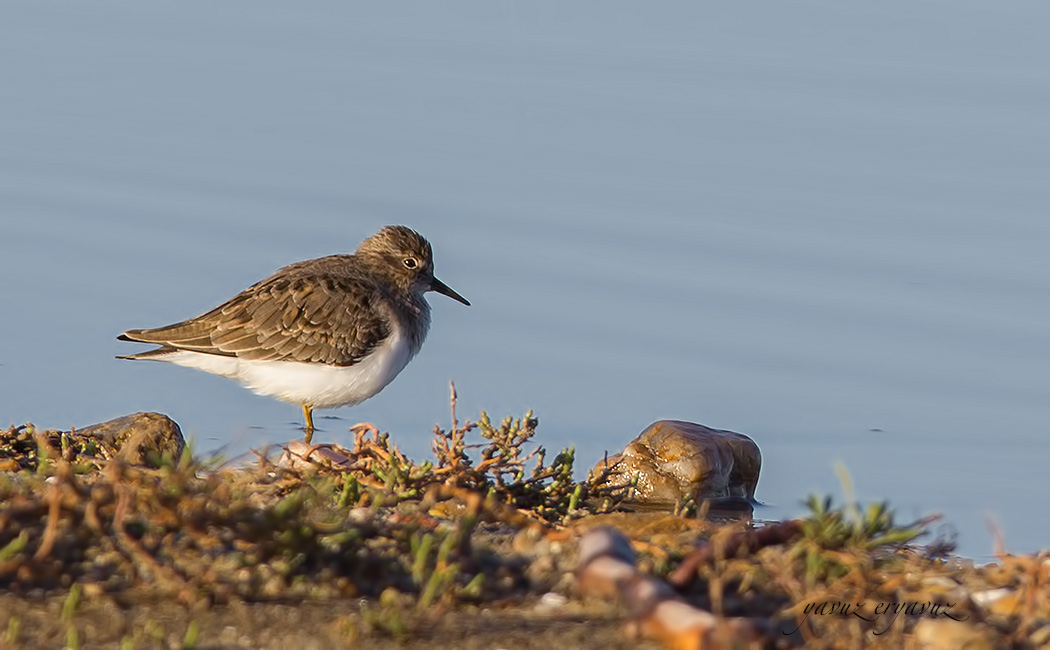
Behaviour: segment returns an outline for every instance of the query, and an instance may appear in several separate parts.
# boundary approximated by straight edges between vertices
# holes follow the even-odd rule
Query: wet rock
[[[713,429],[700,424],[670,420],[654,422],[620,453],[609,457],[608,464],[615,471],[606,481],[617,486],[627,486],[637,476],[637,484],[632,499],[640,503],[666,505],[692,497],[697,500],[714,500],[716,505],[748,507],[753,501],[761,466],[761,453],[755,442],[747,436],[730,431]],[[592,471],[592,475],[602,471],[606,466],[604,459]]]
[[[101,443],[103,447],[116,451],[116,457],[128,463],[139,465],[155,464],[157,460],[166,456],[177,461],[185,447],[185,440],[178,424],[164,414],[150,412],[132,414],[76,430],[75,436],[93,438]]]

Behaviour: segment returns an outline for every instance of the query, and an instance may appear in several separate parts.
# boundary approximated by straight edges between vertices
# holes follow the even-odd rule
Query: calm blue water
[[[433,328],[422,353],[379,397],[319,420],[325,438],[339,438],[352,421],[375,420],[416,457],[427,453],[432,425],[448,421],[447,382],[457,381],[461,417],[538,412],[540,441],[553,449],[572,444],[588,466],[660,417],[684,419],[750,434],[764,450],[765,466],[758,493],[768,518],[795,515],[809,492],[842,494],[834,463],[846,464],[861,500],[889,498],[904,518],[939,512],[959,531],[962,552],[984,558],[993,548],[985,518],[994,516],[1014,552],[1050,545],[1050,524],[1036,514],[1047,504],[1049,309],[1050,46],[1044,34],[1050,8],[1040,3],[925,2],[846,7],[840,3],[678,4],[518,2],[372,4],[37,2],[5,6],[0,28],[0,425],[30,421],[49,427],[82,426],[139,410],[165,411],[205,448],[238,453],[298,436],[299,408],[253,395],[231,382],[187,369],[111,358],[141,348],[113,340],[125,328],[158,326],[201,313],[288,262],[348,250],[387,222],[411,225],[432,239],[439,277],[473,302],[470,309],[435,294]]]

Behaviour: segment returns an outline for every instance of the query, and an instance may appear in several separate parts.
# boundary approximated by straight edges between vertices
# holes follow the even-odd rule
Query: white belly
[[[256,361],[224,356],[184,351],[175,352],[154,359],[201,370],[235,380],[256,393],[296,404],[306,403],[315,408],[329,408],[357,404],[377,394],[396,377],[414,355],[407,337],[397,328],[386,340],[355,365],[343,367],[324,364],[289,361]]]

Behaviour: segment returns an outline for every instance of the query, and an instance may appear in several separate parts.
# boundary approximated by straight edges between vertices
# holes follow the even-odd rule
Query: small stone
[[[1013,590],[1006,588],[996,588],[972,593],[970,597],[975,604],[982,607],[988,607],[1012,594]]]
[[[664,420],[650,425],[620,453],[608,458],[608,463],[616,472],[608,477],[606,483],[623,488],[637,478],[633,499],[640,503],[669,504],[692,498],[698,501],[713,500],[749,504],[753,501],[761,466],[761,453],[756,443],[748,436],[730,431],[713,429],[700,424],[682,421]],[[603,460],[590,473],[595,476],[607,466]]]
[[[580,567],[576,573],[577,583],[580,595],[589,598],[617,599],[620,595],[622,585],[638,575],[637,567],[612,557],[604,556],[595,559]]]
[[[349,523],[357,525],[363,525],[369,523],[371,523],[374,518],[374,513],[373,509],[365,507],[356,507],[349,510],[347,514],[347,519]]]
[[[536,606],[536,611],[540,613],[552,613],[562,609],[568,603],[568,598],[560,593],[552,592],[547,592],[541,597],[539,602]]]
[[[589,531],[580,537],[578,544],[580,566],[585,565],[593,559],[603,556],[611,557],[633,566],[637,561],[637,556],[631,545],[630,540],[620,531],[611,527],[601,527]]]
[[[995,646],[992,637],[988,631],[973,624],[947,619],[938,619],[924,618],[917,623],[913,632],[914,647],[923,650],[992,650]]]
[[[1023,609],[1023,600],[1018,592],[1011,590],[1002,590],[1009,593],[998,594],[990,601],[986,600],[983,606],[991,616],[1007,619],[1020,614]],[[976,597],[980,594],[973,594],[972,597]],[[989,590],[999,592],[1000,590]]]
[[[76,430],[75,435],[79,437],[91,437],[98,440],[104,445],[118,450],[118,458],[131,464],[145,465],[165,456],[177,461],[185,449],[185,441],[179,425],[165,415],[158,413],[136,413]]]

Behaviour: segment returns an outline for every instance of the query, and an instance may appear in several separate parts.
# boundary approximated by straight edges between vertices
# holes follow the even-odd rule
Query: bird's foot
[[[307,445],[311,444],[313,434],[315,429],[314,427],[312,415],[312,407],[304,403],[302,406],[302,410],[305,422],[304,431],[304,438]]]

